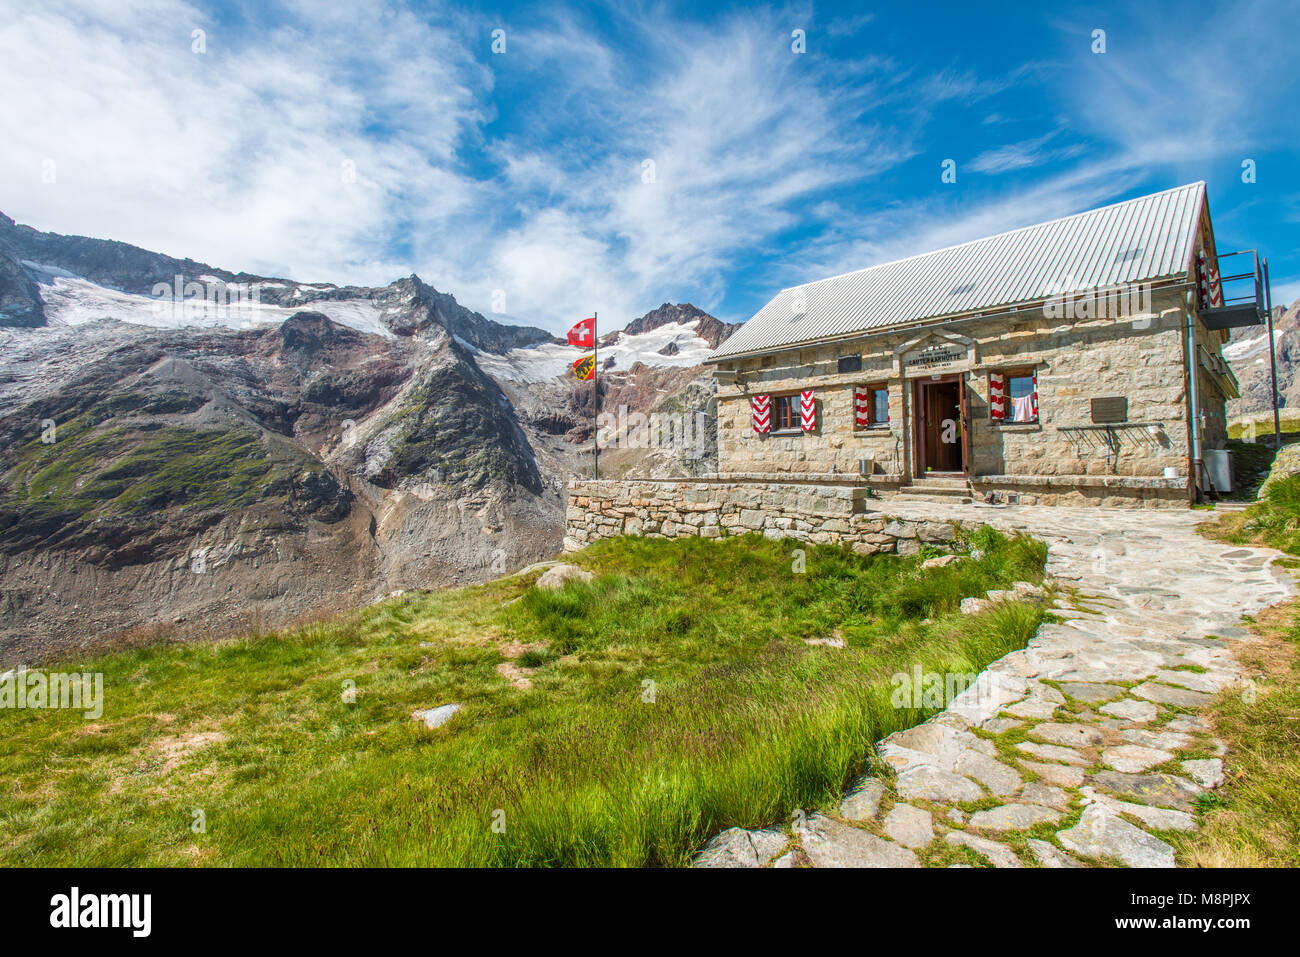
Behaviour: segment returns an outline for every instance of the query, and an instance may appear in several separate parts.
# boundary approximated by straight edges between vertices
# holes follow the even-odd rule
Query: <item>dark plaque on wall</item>
[[[1091,419],[1094,424],[1101,424],[1122,423],[1127,421],[1127,398],[1123,396],[1116,396],[1112,397],[1100,397],[1091,399]]]
[[[860,355],[840,356],[838,362],[838,373],[854,373],[860,371],[862,366],[862,358]]]

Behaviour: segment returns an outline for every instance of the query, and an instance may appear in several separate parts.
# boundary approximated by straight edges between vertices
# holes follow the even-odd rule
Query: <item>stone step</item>
[[[969,488],[969,482],[966,478],[958,476],[940,476],[930,477],[916,477],[911,483],[911,487],[924,488],[959,488],[964,490]]]
[[[968,480],[958,476],[946,476],[938,477],[928,476],[924,478],[917,478],[909,485],[901,486],[896,493],[908,501],[950,504],[970,504],[973,498]]]
[[[971,497],[971,489],[966,485],[954,485],[922,483],[913,483],[915,484],[900,487],[897,491],[901,494],[912,495],[916,494],[945,497]]]

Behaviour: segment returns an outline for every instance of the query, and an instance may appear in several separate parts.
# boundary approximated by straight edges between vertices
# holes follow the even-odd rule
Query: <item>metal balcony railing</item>
[[[1198,264],[1198,283],[1201,317],[1209,329],[1223,329],[1261,324],[1267,321],[1267,296],[1266,263],[1262,268],[1257,250],[1253,249],[1203,257]]]

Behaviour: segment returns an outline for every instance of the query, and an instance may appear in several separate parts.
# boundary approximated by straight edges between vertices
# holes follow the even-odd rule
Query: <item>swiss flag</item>
[[[595,316],[581,321],[571,328],[567,335],[568,344],[586,348],[592,346],[595,333]]]

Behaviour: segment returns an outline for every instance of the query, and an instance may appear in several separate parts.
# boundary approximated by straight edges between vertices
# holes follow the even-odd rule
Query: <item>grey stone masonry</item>
[[[708,482],[684,480],[583,480],[570,482],[564,548],[573,551],[602,538],[624,535],[670,538],[683,536],[720,537],[757,532],[774,539],[789,538],[814,544],[847,543],[859,555],[880,552],[915,554],[923,543],[941,546],[957,537],[957,525],[940,520],[895,519],[883,514],[866,512],[866,491],[863,487],[788,483]]]

